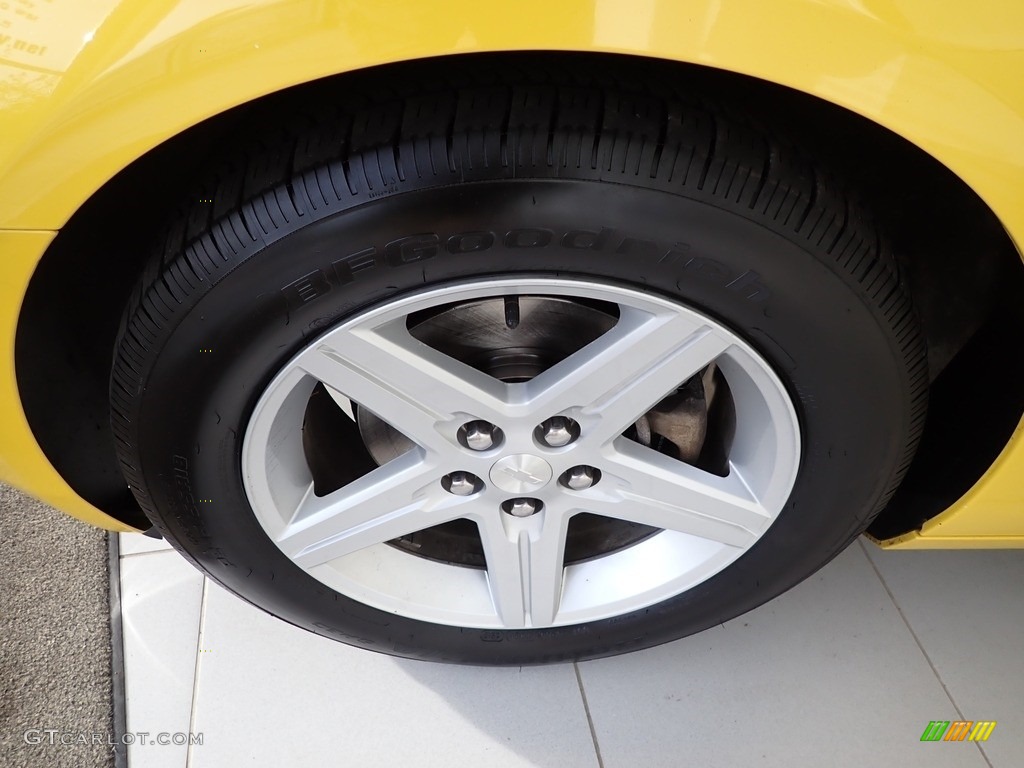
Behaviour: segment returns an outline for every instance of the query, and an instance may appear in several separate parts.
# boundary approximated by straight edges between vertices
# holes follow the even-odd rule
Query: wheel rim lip
[[[740,336],[718,320],[681,303],[631,287],[585,279],[532,277],[467,280],[401,296],[348,318],[304,346],[277,373],[261,395],[245,429],[241,457],[243,486],[256,519],[274,544],[289,516],[276,505],[267,470],[271,447],[268,438],[287,398],[305,399],[315,383],[296,363],[325,339],[341,335],[372,320],[381,324],[436,305],[510,294],[593,298],[629,307],[655,307],[693,316],[729,338],[730,348],[717,359],[731,385],[741,379],[771,416],[770,439],[774,441],[775,465],[757,494],[772,517],[750,546],[739,548],[666,529],[622,550],[564,567],[561,604],[552,626],[565,626],[629,614],[680,594],[718,574],[752,548],[775,522],[794,487],[801,459],[801,436],[797,414],[785,386],[765,359]],[[486,571],[430,561],[380,542],[328,564],[300,568],[325,585],[353,599],[385,612],[432,623],[487,629],[506,628],[495,611],[488,591]],[[633,588],[623,590],[612,577],[617,572],[645,575],[632,578]],[[665,569],[672,562],[680,563],[679,567]]]

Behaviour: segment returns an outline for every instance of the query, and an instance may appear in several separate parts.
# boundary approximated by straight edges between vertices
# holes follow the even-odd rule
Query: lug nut
[[[505,512],[513,516],[523,518],[528,517],[540,511],[543,505],[539,500],[531,498],[516,498],[503,503],[502,508]]]
[[[484,451],[493,447],[500,441],[501,433],[497,427],[485,421],[477,420],[466,423],[459,429],[459,436],[464,445],[475,451]]]
[[[565,486],[573,490],[583,490],[589,488],[598,482],[600,475],[600,471],[590,466],[582,465],[578,465],[567,470],[561,477],[561,483]]]
[[[579,437],[580,431],[578,423],[568,417],[560,416],[554,416],[543,422],[538,428],[538,437],[545,444],[551,447],[562,447],[574,441]]]
[[[462,471],[457,471],[449,474],[442,478],[442,486],[449,492],[455,495],[462,496],[467,496],[471,495],[482,487],[482,481],[471,473]]]

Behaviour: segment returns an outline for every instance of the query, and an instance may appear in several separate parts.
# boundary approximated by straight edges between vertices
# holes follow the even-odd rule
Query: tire
[[[867,216],[822,173],[761,127],[658,86],[622,85],[612,75],[570,72],[555,86],[539,75],[496,72],[485,85],[442,85],[350,94],[338,111],[296,118],[243,149],[172,224],[128,306],[116,346],[111,382],[112,423],[123,473],[144,512],[176,548],[221,585],[296,626],[364,648],[405,657],[473,664],[525,664],[600,657],[648,647],[706,629],[767,601],[813,573],[848,545],[885,505],[912,459],[925,414],[927,375],[923,340],[893,256]],[[573,518],[554,600],[549,606],[541,571],[530,571],[526,598],[506,585],[516,569],[491,527],[540,564],[567,505],[599,515]],[[578,363],[577,391],[598,397],[551,413],[490,404],[486,397],[570,376]],[[456,502],[469,520],[404,533],[401,478],[430,464],[437,481],[406,498],[428,522]],[[363,533],[316,527],[347,503],[353,520],[373,507],[354,500],[361,481],[380,508],[363,526],[384,543],[361,549]],[[741,521],[686,501],[738,493],[737,477],[753,489]],[[704,429],[703,442],[688,453],[655,429],[668,394],[672,429]],[[601,340],[634,322],[641,329],[632,347],[619,337],[623,364],[602,367]],[[702,332],[718,345],[699,369],[681,359]],[[492,341],[537,327],[542,353]],[[514,361],[502,390],[474,357]],[[666,389],[654,374],[677,362],[687,375]],[[430,410],[460,386],[472,395],[438,414]],[[464,350],[473,327],[486,329],[491,346]],[[601,384],[629,367],[621,399]],[[624,434],[598,446],[591,434],[613,427]],[[327,386],[306,374],[331,359]],[[349,541],[355,553],[340,561],[322,561]],[[575,592],[582,573],[606,586]],[[648,318],[664,316],[668,330],[653,332]],[[381,363],[392,333],[400,349]],[[423,376],[397,373],[406,362]],[[569,464],[582,486],[569,488]]]

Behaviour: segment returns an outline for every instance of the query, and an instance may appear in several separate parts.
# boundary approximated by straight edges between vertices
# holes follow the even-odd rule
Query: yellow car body
[[[529,50],[599,52],[644,56],[710,66],[784,85],[854,111],[910,141],[960,177],[992,210],[1018,248],[1024,235],[1024,5],[1008,0],[938,3],[927,0],[698,0],[585,0],[494,2],[459,0],[8,0],[0,3],[0,455],[0,478],[91,524],[114,530],[133,529],[80,497],[45,457],[25,416],[15,374],[15,338],[23,297],[33,273],[58,231],[100,187],[147,151],[203,120],[236,106],[297,84],[382,64],[444,55]],[[967,494],[917,530],[881,543],[887,547],[1024,547],[1024,432],[1019,425],[995,462]]]

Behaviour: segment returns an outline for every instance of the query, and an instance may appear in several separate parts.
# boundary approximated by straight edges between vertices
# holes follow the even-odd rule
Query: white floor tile
[[[137,533],[121,533],[118,540],[120,555],[123,556],[160,551],[167,551],[173,549],[166,540],[154,538]]]
[[[980,768],[986,763],[974,744],[920,743],[920,737],[930,719],[957,719],[952,705],[859,546],[853,546],[818,574],[778,599],[719,628],[649,651],[579,665],[605,768],[672,766],[780,766],[784,768],[881,765]]]
[[[995,768],[1024,766],[1024,580],[1024,551],[1001,551],[888,552],[869,547],[870,556],[966,720],[996,720],[998,724],[982,748]]]
[[[129,732],[187,732],[195,705],[194,731],[204,733],[204,746],[193,747],[190,768],[231,765],[395,765],[594,766],[596,759],[572,666],[487,670],[396,660],[343,646],[286,625],[209,585],[196,698],[192,697],[203,582],[197,572],[174,552],[155,552],[121,560]],[[928,720],[958,718],[957,712],[858,545],[816,576],[772,603],[714,630],[651,651],[580,665],[605,766],[823,765],[984,766],[986,761],[975,745],[919,742]],[[887,553],[866,548],[964,717],[1000,722],[984,750],[994,768],[1024,764],[1024,737],[1018,725],[1024,717],[1024,658],[1019,651],[1024,615],[1024,552]],[[132,768],[185,767],[185,746],[134,745],[129,751]]]
[[[190,768],[221,768],[225,766],[415,766],[419,768],[463,766],[533,766],[565,768],[598,765],[572,665],[521,669],[482,669],[399,660],[348,647],[292,627],[257,610],[210,583],[207,598],[196,702],[196,731],[203,733],[204,745],[193,747]]]
[[[149,732],[148,741],[156,740],[160,734],[188,733],[189,728],[204,578],[198,571],[175,552],[156,552],[120,560],[126,684],[127,732],[132,733]],[[131,768],[185,768],[187,746],[142,743],[137,741],[127,749]]]

